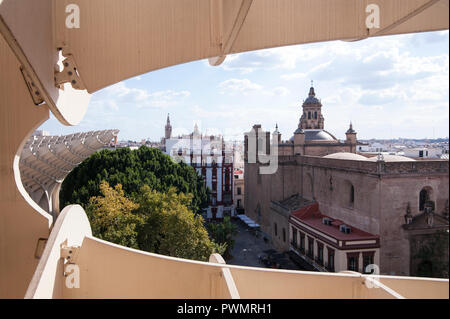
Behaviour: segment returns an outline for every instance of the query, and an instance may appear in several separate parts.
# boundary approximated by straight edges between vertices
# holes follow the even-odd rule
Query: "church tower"
[[[353,126],[351,122],[350,123],[349,129],[346,132],[346,143],[350,145],[350,152],[352,153],[356,153],[357,137],[357,133],[353,128]]]
[[[315,92],[313,86],[311,82],[311,86],[308,97],[303,103],[302,107],[303,109],[303,113],[300,119],[299,128],[302,129],[324,129],[324,118],[321,112],[322,105],[320,101],[315,97]]]
[[[170,139],[171,137],[172,131],[172,127],[170,123],[169,113],[167,117],[167,122],[165,126],[165,139]]]

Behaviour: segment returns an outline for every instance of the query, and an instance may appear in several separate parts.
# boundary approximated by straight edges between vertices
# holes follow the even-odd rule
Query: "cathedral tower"
[[[170,123],[169,113],[167,117],[167,122],[165,126],[165,139],[170,139],[171,137],[172,131],[172,127]]]
[[[311,86],[308,97],[303,103],[302,108],[303,106],[303,113],[300,119],[299,128],[302,129],[324,129],[324,118],[321,112],[322,104],[315,96],[314,88],[311,84]]]

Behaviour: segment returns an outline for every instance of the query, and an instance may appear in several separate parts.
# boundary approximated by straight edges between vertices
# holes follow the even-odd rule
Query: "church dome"
[[[309,96],[304,102],[304,104],[320,104],[320,101],[314,96]]]
[[[306,99],[303,104],[320,104],[320,102],[315,96],[314,87],[311,87],[310,90],[308,97]]]
[[[403,156],[395,155],[387,155],[383,154],[382,156],[384,161],[387,162],[410,162],[415,161],[414,159]],[[375,157],[371,157],[367,160],[372,161],[376,161],[378,160],[378,156],[373,156]]]
[[[347,160],[351,160],[366,161],[369,159],[359,154],[358,154],[346,152],[338,152],[340,153],[335,153],[324,156],[323,157],[323,158],[340,159]]]
[[[302,131],[305,135],[305,141],[337,141],[337,140],[333,135],[326,131],[321,129],[306,129]],[[290,140],[290,141],[294,141],[294,136],[292,136]],[[298,130],[293,134],[295,134],[300,130]]]
[[[326,131],[321,129],[306,129],[305,131],[304,129],[305,136],[305,140],[308,141],[335,141],[337,140],[333,135]]]

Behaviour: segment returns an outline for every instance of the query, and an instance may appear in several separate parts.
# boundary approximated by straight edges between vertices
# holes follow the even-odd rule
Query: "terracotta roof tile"
[[[321,213],[319,208],[319,204],[316,202],[312,204],[292,212],[291,219],[296,220],[313,228],[327,235],[339,240],[362,240],[377,239],[380,237],[378,235],[374,235],[352,226],[340,220],[332,218]],[[339,226],[345,224],[351,228],[351,232],[347,234],[340,231]],[[323,218],[329,218],[332,222],[332,226],[323,224]]]

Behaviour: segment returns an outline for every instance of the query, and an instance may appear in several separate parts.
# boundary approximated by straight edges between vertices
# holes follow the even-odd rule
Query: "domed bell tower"
[[[302,129],[324,129],[324,118],[321,112],[322,105],[320,101],[315,97],[315,93],[312,81],[311,82],[311,87],[307,99],[303,103],[302,107],[303,109],[303,113],[300,119],[299,128]]]

